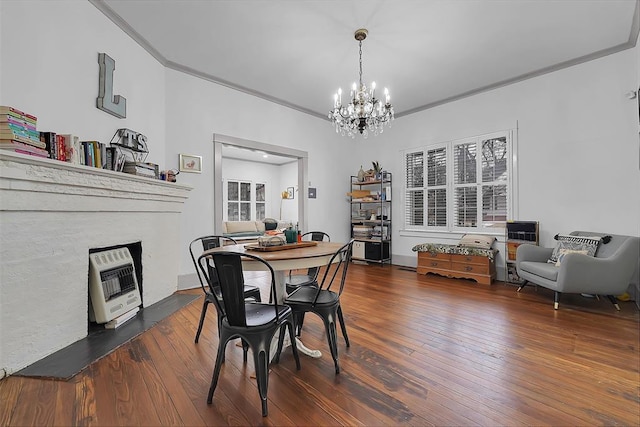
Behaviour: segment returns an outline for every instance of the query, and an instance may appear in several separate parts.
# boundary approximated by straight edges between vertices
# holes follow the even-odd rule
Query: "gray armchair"
[[[518,274],[525,282],[518,288],[518,292],[529,282],[555,291],[554,304],[554,309],[558,309],[561,293],[582,293],[598,295],[606,295],[618,310],[620,310],[614,295],[620,295],[626,292],[636,269],[640,261],[640,239],[634,236],[612,235],[601,233],[574,231],[570,235],[581,236],[612,236],[608,243],[601,242],[594,257],[576,253],[569,253],[565,255],[560,266],[547,262],[554,248],[547,248],[526,244],[521,245],[517,248],[516,257],[516,269]]]

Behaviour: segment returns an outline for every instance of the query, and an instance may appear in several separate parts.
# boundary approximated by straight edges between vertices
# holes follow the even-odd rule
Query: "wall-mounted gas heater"
[[[138,307],[141,303],[141,298],[136,277],[133,260],[129,251],[125,246],[113,250],[91,253],[89,257],[89,279],[90,305],[89,316],[91,321],[99,323],[106,323],[122,317],[133,310],[137,311]]]

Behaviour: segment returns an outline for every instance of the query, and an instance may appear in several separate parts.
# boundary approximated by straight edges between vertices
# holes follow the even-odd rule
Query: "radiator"
[[[141,299],[132,258],[129,251],[126,247],[111,250],[93,253],[89,255],[89,288],[90,300],[89,319],[98,323],[106,323],[138,307],[141,303]]]

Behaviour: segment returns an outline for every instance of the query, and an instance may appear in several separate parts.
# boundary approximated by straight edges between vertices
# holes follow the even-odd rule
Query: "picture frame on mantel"
[[[196,173],[202,173],[202,156],[193,155],[187,154],[179,154],[179,172]]]

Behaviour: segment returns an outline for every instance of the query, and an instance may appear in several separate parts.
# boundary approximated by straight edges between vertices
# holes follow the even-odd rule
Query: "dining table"
[[[279,305],[283,303],[286,297],[286,272],[291,270],[306,269],[314,267],[320,267],[330,264],[333,256],[344,244],[335,242],[302,242],[298,244],[286,244],[282,248],[272,247],[262,247],[255,243],[227,245],[211,249],[204,252],[204,254],[222,252],[248,253],[261,257],[274,269],[274,275],[276,291],[275,299]],[[242,258],[243,271],[268,271],[266,266],[249,258]],[[318,350],[309,349],[296,337],[296,346],[301,353],[314,358],[319,358],[323,354]],[[338,261],[337,256],[334,262]]]

